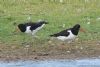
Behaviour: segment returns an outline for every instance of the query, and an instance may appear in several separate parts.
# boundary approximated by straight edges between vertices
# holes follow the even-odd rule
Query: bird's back
[[[34,30],[42,25],[42,24],[38,22],[39,23],[28,22],[30,23],[25,23],[26,26],[30,26],[30,30]]]
[[[64,30],[58,33],[51,35],[49,35],[55,37],[60,36],[67,36],[71,33],[67,32],[69,30],[67,29],[65,30]]]

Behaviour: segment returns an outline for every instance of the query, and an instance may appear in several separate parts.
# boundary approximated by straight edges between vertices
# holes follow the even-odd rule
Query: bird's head
[[[85,32],[83,33],[87,32],[79,25],[81,24],[76,24],[73,28],[73,29],[78,30],[81,32]]]
[[[20,24],[19,23],[18,28],[21,32],[25,32],[26,28],[25,24]]]
[[[85,30],[79,25],[81,24],[77,24],[73,26],[72,31],[74,35],[78,35],[79,30],[80,31],[85,33]]]
[[[79,30],[80,28],[80,24],[75,24],[77,25],[73,26],[73,29]]]

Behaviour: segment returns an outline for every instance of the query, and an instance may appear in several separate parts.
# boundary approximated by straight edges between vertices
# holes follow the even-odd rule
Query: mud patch
[[[70,44],[66,44],[65,42],[65,44],[59,43],[55,42],[57,43],[48,42],[44,44],[41,44],[35,45],[31,43],[32,44],[25,45],[13,44],[13,43],[9,45],[10,44],[7,44],[0,42],[0,60],[3,61],[9,61],[16,60],[14,61],[19,60],[38,60],[53,59],[71,59],[86,58],[91,58],[100,57],[100,42],[98,41],[86,41],[82,42],[75,42]]]

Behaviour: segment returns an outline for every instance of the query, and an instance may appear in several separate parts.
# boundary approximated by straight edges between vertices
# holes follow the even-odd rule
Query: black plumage
[[[53,37],[57,37],[59,39],[65,41],[63,40],[73,39],[77,36],[80,29],[80,25],[78,24],[77,24],[71,28],[67,29],[55,34],[49,36]]]
[[[35,30],[39,30],[41,29],[43,25],[48,24],[46,21],[37,21],[39,22],[34,22],[36,23],[32,22],[22,23],[18,25],[18,27],[21,32],[34,33]],[[40,27],[41,27],[41,28],[40,29]],[[36,31],[36,32],[37,32],[38,31]]]
[[[78,24],[77,24],[71,28],[67,29],[55,34],[49,36],[55,36],[53,37],[62,36],[67,36],[71,34],[67,31],[70,30],[73,34],[74,35],[78,35],[79,29],[80,29],[80,25]]]

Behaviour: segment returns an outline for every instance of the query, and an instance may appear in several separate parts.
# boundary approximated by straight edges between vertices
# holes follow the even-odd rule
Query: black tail
[[[48,22],[44,20],[38,20],[39,24],[40,23],[48,24]]]

